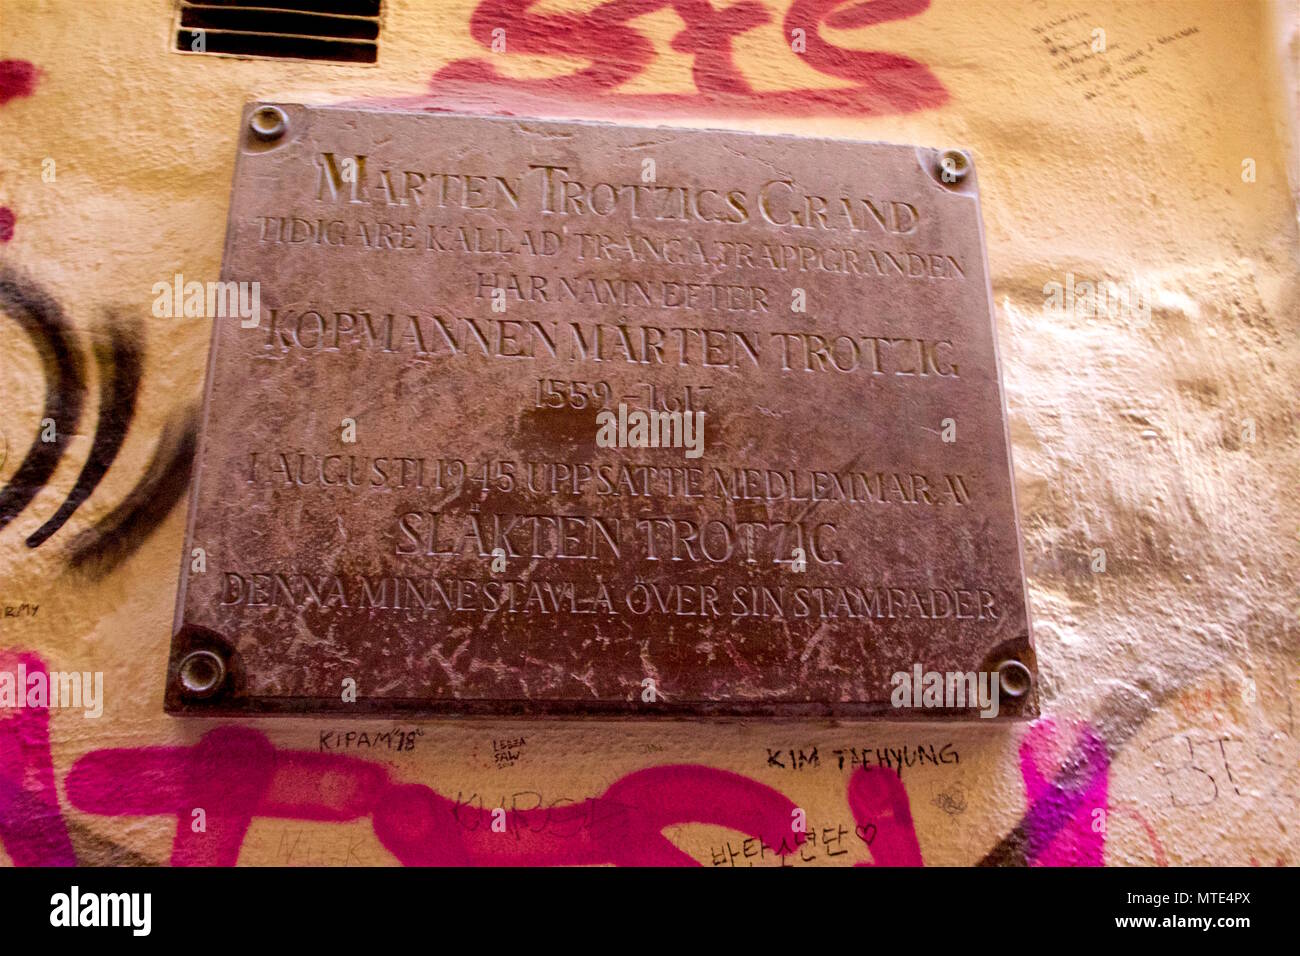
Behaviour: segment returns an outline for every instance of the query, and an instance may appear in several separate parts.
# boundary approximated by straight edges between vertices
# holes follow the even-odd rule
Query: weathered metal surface
[[[972,716],[972,709],[892,706],[893,674],[1003,671],[1000,716],[1037,713],[1032,653],[975,171],[967,160],[926,148],[703,131],[278,106],[285,112],[246,110],[229,219],[223,281],[259,284],[258,320],[216,319],[167,690],[170,712],[422,711],[490,714]],[[680,447],[606,447],[610,435],[635,441],[638,411],[676,411]]]

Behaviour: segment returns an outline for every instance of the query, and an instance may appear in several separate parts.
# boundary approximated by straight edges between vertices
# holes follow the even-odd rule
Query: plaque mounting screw
[[[271,105],[264,105],[259,107],[250,115],[250,129],[257,138],[266,141],[274,140],[280,137],[288,130],[288,117],[284,110],[277,106]]]
[[[179,669],[179,679],[186,696],[201,698],[209,697],[218,690],[225,680],[226,668],[224,660],[217,654],[209,650],[195,650],[186,655],[182,660]]]
[[[999,688],[1006,696],[1017,699],[1026,695],[1030,689],[1032,682],[1032,677],[1028,668],[1018,660],[1010,659],[1004,661],[997,665],[996,670],[999,680]]]
[[[969,157],[964,151],[956,149],[946,149],[939,153],[937,174],[942,183],[958,183],[965,179],[971,168],[971,162]]]

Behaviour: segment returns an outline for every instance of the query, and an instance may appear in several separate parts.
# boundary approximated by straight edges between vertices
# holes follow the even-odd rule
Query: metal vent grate
[[[175,31],[175,51],[193,54],[280,58],[374,64],[377,60],[381,0],[189,0],[178,0]]]

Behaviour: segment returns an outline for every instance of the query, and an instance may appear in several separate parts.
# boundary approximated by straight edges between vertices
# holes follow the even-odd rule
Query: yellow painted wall
[[[528,53],[540,31],[506,17],[507,53],[493,56],[469,31],[475,0],[385,0],[379,65],[362,67],[173,54],[169,0],[0,0],[0,56],[6,64],[0,130],[0,285],[7,283],[0,346],[0,487],[11,483],[41,429],[49,355],[20,326],[23,309],[62,309],[84,372],[84,406],[57,466],[0,536],[0,666],[39,658],[51,669],[105,672],[104,716],[0,710],[0,858],[15,862],[238,862],[242,864],[395,864],[396,844],[471,863],[695,860],[705,865],[1027,862],[1294,864],[1300,851],[1298,454],[1296,23],[1294,5],[1217,0],[1146,3],[944,0],[876,25],[861,20],[877,3],[804,4],[808,32],[844,50],[893,52],[927,67],[937,86],[866,96],[889,77],[849,55],[844,76],[790,51],[784,2],[541,2],[532,17],[625,10],[653,53],[618,85],[575,92],[551,80],[590,66],[595,19],[566,20],[564,55]],[[210,331],[207,320],[152,318],[154,282],[218,276],[240,108],[249,99],[398,104],[966,146],[980,173],[1045,716],[1035,725],[555,722],[263,720],[245,724],[165,718],[161,699],[186,510],[166,497],[178,474],[163,467],[201,390]],[[137,393],[119,455],[71,520],[35,549],[25,542],[64,502],[92,451],[103,377],[124,366],[96,359],[112,347],[114,328],[143,350]],[[1044,285],[1071,277],[1151,290],[1151,315],[1060,316],[1045,309]],[[785,813],[777,795],[803,810],[816,839],[784,859],[727,826],[747,799]],[[734,28],[734,67],[750,92],[716,94],[727,74],[694,71],[702,36],[718,49],[704,14]],[[328,731],[383,732],[399,726],[413,748],[336,746]],[[502,78],[469,85],[432,77],[449,62],[487,60]],[[127,798],[142,774],[174,807],[144,814]],[[493,835],[489,810],[502,806],[515,814]],[[202,804],[213,826],[196,834],[190,812]],[[1094,29],[1105,30],[1106,52],[1093,53]]]

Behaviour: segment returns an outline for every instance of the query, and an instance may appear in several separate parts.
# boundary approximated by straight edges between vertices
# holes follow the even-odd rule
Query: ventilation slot
[[[380,0],[202,0],[198,2],[179,0],[176,21],[176,51],[193,54],[280,58],[357,63],[376,63],[378,55]]]

